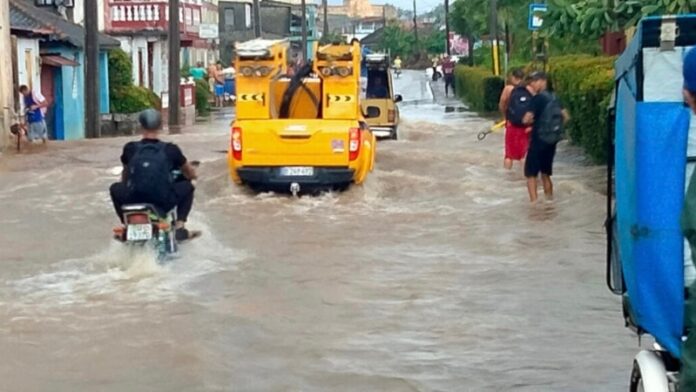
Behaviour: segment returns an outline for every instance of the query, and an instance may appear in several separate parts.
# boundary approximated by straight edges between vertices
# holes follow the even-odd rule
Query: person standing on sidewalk
[[[548,79],[544,72],[538,71],[531,74],[528,79],[528,85],[535,94],[532,99],[529,111],[524,117],[524,124],[532,125],[531,132],[531,140],[525,163],[525,174],[530,201],[534,204],[538,198],[537,190],[538,186],[537,180],[540,173],[545,196],[550,201],[553,197],[553,185],[551,179],[553,172],[553,163],[555,156],[557,143],[563,138],[565,124],[569,119],[568,113],[564,110],[555,96],[547,91]]]
[[[39,97],[31,91],[29,87],[25,85],[19,86],[19,91],[23,97],[23,103],[26,114],[26,118],[28,126],[27,135],[28,142],[34,143],[40,141],[46,144],[48,136],[47,126],[45,120],[45,108],[49,107],[46,100]]]
[[[518,68],[513,70],[509,75],[508,84],[501,94],[499,104],[499,109],[505,121],[505,150],[504,167],[509,170],[513,168],[513,162],[523,160],[526,156],[529,144],[529,126],[523,123],[524,116],[528,111],[533,95],[529,88],[523,84],[524,74],[523,70]]]
[[[449,94],[449,89],[451,86],[453,96],[455,92],[454,81],[454,72],[456,64],[452,60],[450,56],[446,56],[443,62],[442,67],[442,71],[444,75],[445,89],[446,98]]]
[[[680,391],[696,391],[696,281],[688,289],[688,295],[685,302],[684,325],[688,333],[682,347],[680,386]],[[682,230],[692,250],[692,262],[696,265],[696,175],[692,175],[686,195],[684,208],[681,219]],[[685,103],[696,115],[696,49],[692,49],[685,55],[683,66],[683,75],[684,81],[683,92]]]

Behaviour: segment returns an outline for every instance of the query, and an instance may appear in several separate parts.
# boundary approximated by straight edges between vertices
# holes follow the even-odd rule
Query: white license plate
[[[131,224],[133,225],[128,225],[127,230],[127,241],[146,241],[151,239],[153,235],[153,230],[151,224]]]
[[[280,170],[280,176],[314,176],[314,167],[282,167]]]

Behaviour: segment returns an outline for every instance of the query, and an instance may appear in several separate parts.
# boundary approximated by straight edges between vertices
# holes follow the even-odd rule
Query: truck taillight
[[[388,122],[392,123],[395,122],[396,116],[396,111],[394,110],[388,110]]]
[[[351,128],[349,132],[349,160],[352,161],[356,160],[358,158],[360,150],[360,128]]]
[[[242,160],[242,129],[239,127],[232,127],[231,143],[231,147],[232,155],[235,160]]]

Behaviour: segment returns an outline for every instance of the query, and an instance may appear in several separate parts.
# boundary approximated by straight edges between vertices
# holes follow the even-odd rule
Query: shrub
[[[210,100],[209,102],[211,96],[209,83],[205,80],[196,80],[195,97],[195,102],[196,110],[199,115],[207,115],[210,111]]]
[[[606,153],[608,145],[607,124],[607,108],[614,85],[613,70],[614,57],[597,57],[585,55],[571,55],[549,59],[549,73],[552,86],[561,101],[571,114],[571,120],[568,124],[567,129],[569,137],[572,143],[581,146],[588,155],[596,162],[605,163],[607,158]]]
[[[136,113],[150,108],[161,109],[161,101],[158,96],[148,89],[143,87],[130,85],[125,87],[119,87],[112,91],[112,112],[129,114],[130,113]]]
[[[471,67],[462,65],[458,65],[455,70],[455,89],[458,96],[468,103],[472,110],[483,112],[497,111],[500,94],[504,86],[504,80],[500,77],[493,75],[492,71],[485,68],[477,67]]]
[[[187,78],[191,76],[191,69],[192,67],[188,65],[184,65],[180,70],[180,76],[183,78]]]
[[[116,49],[109,52],[109,93],[111,105],[111,112],[128,114],[138,112],[150,108],[161,109],[161,100],[154,92],[149,89],[142,87],[133,85],[132,74],[133,69],[131,58],[127,53],[120,49]]]
[[[116,49],[109,52],[108,61],[109,71],[109,85],[112,90],[124,87],[130,86],[133,84],[132,77],[133,68],[130,56],[124,51],[120,49]]]

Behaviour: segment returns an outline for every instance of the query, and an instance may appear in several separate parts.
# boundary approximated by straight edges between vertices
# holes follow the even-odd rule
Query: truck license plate
[[[314,167],[282,167],[280,170],[280,176],[314,176]]]
[[[151,239],[153,235],[152,224],[134,224],[132,225],[128,225],[127,230],[127,241],[146,241]]]

